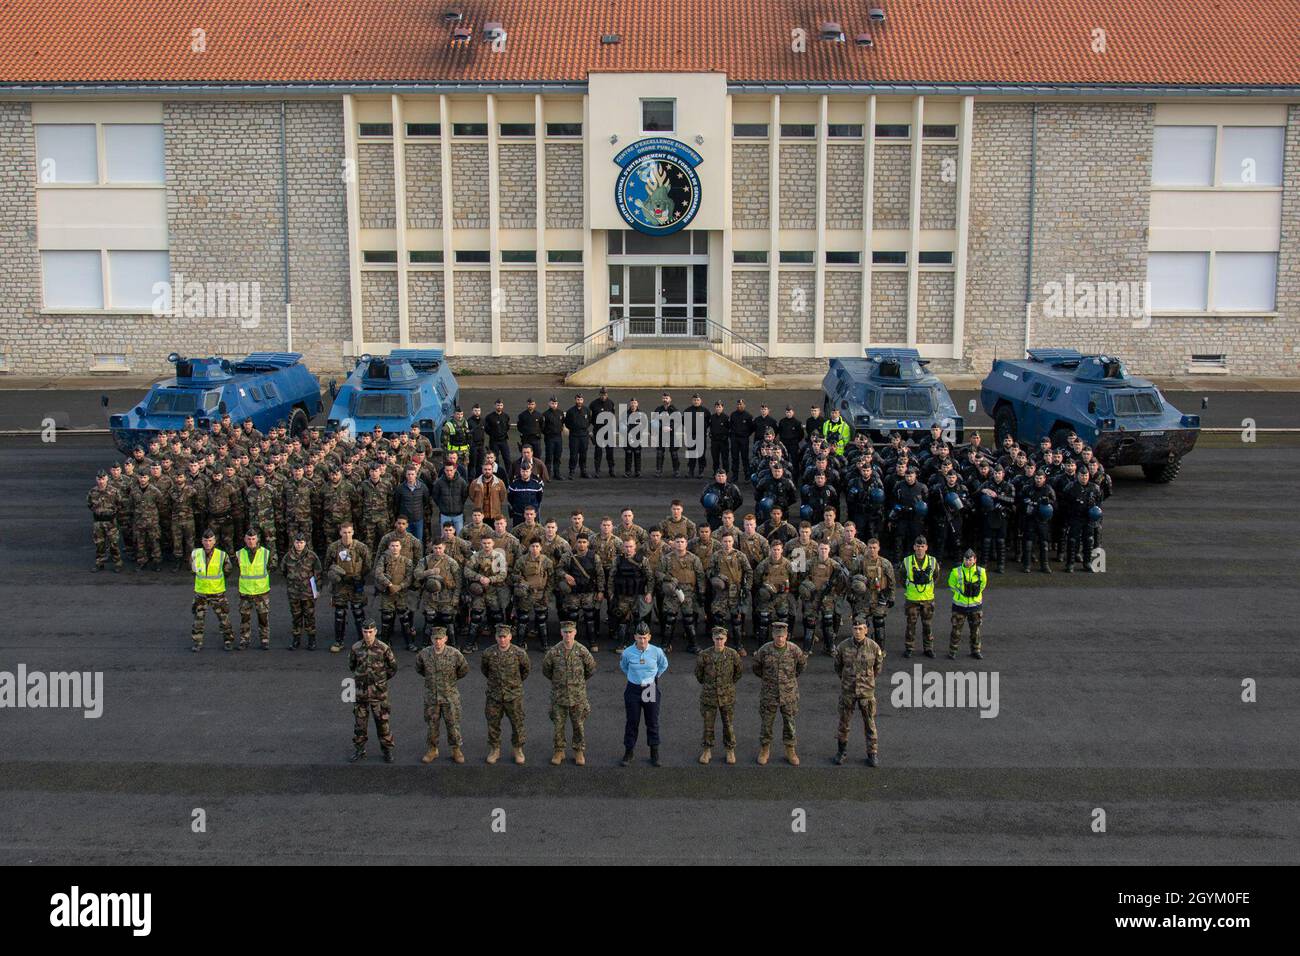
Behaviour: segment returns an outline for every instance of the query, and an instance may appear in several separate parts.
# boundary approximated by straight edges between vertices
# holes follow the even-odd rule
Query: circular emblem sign
[[[613,159],[622,169],[616,181],[616,201],[621,217],[634,229],[645,234],[660,236],[674,233],[689,224],[698,210],[701,186],[695,167],[703,160],[698,153],[678,141],[665,138],[639,140],[627,147]]]

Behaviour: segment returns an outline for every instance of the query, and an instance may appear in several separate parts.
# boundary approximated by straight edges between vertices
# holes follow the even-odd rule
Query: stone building
[[[1201,43],[1203,5],[1144,0],[812,4],[799,0],[446,0],[258,0],[146,0],[101,6],[65,0],[11,0],[0,14],[0,371],[23,375],[164,372],[168,352],[235,354],[257,349],[300,350],[319,372],[340,370],[351,356],[408,345],[445,348],[457,368],[504,371],[572,370],[616,345],[707,346],[761,372],[813,370],[872,345],[913,345],[939,369],[977,371],[1032,344],[1117,352],[1139,373],[1294,374],[1300,364],[1300,44],[1293,1],[1245,0],[1215,26],[1212,52]],[[667,211],[652,193],[663,173]]]

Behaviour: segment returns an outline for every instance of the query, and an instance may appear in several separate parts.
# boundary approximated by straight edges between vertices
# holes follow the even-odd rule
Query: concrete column
[[[364,353],[362,314],[360,229],[358,152],[357,137],[358,133],[354,97],[345,94],[343,104],[345,135],[345,184],[349,250],[349,284],[350,288],[353,355]]]
[[[917,96],[914,101],[912,120],[912,159],[910,205],[910,240],[908,256],[907,305],[906,322],[907,344],[914,347],[917,343],[919,273],[918,266],[920,236],[922,133],[924,110],[924,96]]]
[[[439,95],[441,189],[443,267],[445,339],[444,349],[449,355],[455,351],[455,301],[453,279],[454,254],[453,247],[451,152],[450,148],[451,126],[447,95]]]
[[[775,356],[777,351],[778,326],[779,264],[780,174],[780,95],[772,96],[769,132],[770,146],[769,181],[769,311],[768,356]]]
[[[597,321],[597,309],[604,309],[608,292],[601,293],[601,288],[606,284],[603,246],[599,251],[599,262],[594,261],[598,254],[594,246],[591,225],[591,178],[590,149],[585,146],[591,135],[590,116],[590,94],[583,94],[583,132],[584,136],[583,167],[583,289],[584,314],[581,337],[586,338],[598,326],[608,323],[608,312]]]
[[[873,271],[872,258],[874,207],[873,203],[874,189],[874,131],[877,100],[874,94],[867,98],[864,132],[865,141],[864,148],[863,242],[860,320],[860,346],[864,350],[869,346],[871,338],[871,302]]]
[[[546,172],[544,135],[545,131],[543,102],[541,94],[534,94],[535,168],[536,194],[535,209],[537,312],[537,336],[536,355],[543,356],[547,351],[547,310],[546,293],[547,261],[545,215],[545,194]]]
[[[501,356],[501,313],[502,295],[500,282],[499,195],[499,177],[498,136],[495,107],[497,99],[493,93],[486,96],[488,135],[489,221],[491,356]]]
[[[962,100],[962,108],[959,133],[958,186],[956,221],[956,244],[954,256],[954,298],[952,358],[962,359],[964,347],[964,318],[969,230],[969,216],[971,149],[973,134],[973,96],[965,96]]]
[[[822,358],[824,353],[826,226],[826,189],[828,98],[823,94],[819,101],[819,115],[817,131],[817,148],[816,171],[817,182],[816,203],[816,225],[814,305],[813,352],[815,358]]]
[[[730,94],[725,98],[724,119],[723,223],[719,271],[721,278],[721,298],[717,308],[711,303],[708,316],[726,328],[731,330],[733,246],[732,226],[734,213],[733,202],[733,150],[732,146],[733,98]],[[710,241],[710,250],[715,245]],[[713,272],[711,268],[710,279]]]
[[[399,323],[399,345],[406,346],[410,343],[409,328],[408,250],[406,196],[405,129],[402,98],[394,93],[391,98],[393,130],[393,150],[395,197],[395,222]]]

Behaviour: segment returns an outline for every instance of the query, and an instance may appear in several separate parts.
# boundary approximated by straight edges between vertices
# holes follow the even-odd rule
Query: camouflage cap
[[[293,541],[307,541],[308,537],[307,533],[303,529],[299,528],[293,534]]]
[[[507,624],[498,624],[495,628],[495,636],[499,636],[506,635],[513,636],[513,630],[511,626]]]
[[[576,632],[576,622],[569,620],[561,622],[559,630],[562,633]]]
[[[728,636],[728,632],[726,627],[716,626],[712,629],[711,636],[716,639],[720,637],[726,639]]]
[[[96,478],[107,478],[108,474],[105,470],[101,469],[96,472]]]
[[[368,618],[361,622],[361,631],[370,631],[377,630],[377,626],[374,620],[370,618]]]
[[[445,638],[449,636],[446,628],[441,626],[436,626],[430,629],[430,635],[432,639]]]
[[[788,634],[788,625],[783,621],[776,621],[770,627],[770,633],[774,636],[778,634]]]

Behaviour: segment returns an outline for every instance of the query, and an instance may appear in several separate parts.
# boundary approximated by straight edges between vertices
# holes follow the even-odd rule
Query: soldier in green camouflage
[[[170,474],[165,474],[162,462],[155,460],[150,469],[150,485],[158,490],[160,498],[158,503],[160,550],[160,556],[154,570],[161,570],[161,546],[165,544],[170,545],[172,541],[171,512],[171,494],[174,484]],[[173,557],[180,558],[179,554],[174,553]]]
[[[393,763],[395,742],[390,727],[391,713],[388,684],[398,669],[397,660],[390,646],[377,639],[377,629],[374,621],[368,619],[361,624],[362,639],[352,646],[349,657],[349,668],[355,680],[354,725],[354,751],[350,759],[353,763],[365,757],[369,720],[373,718],[385,762]]]
[[[753,671],[761,679],[760,704],[761,731],[758,763],[763,766],[768,762],[775,718],[778,710],[782,717],[782,730],[787,762],[798,767],[797,736],[794,720],[798,713],[799,695],[798,678],[806,666],[807,656],[800,648],[788,641],[788,627],[782,622],[771,625],[772,640],[760,648],[754,656]]]
[[[509,625],[498,624],[495,631],[495,644],[485,649],[481,658],[481,671],[486,679],[486,698],[485,715],[487,720],[489,753],[486,758],[486,763],[495,764],[500,757],[502,717],[508,717],[511,724],[514,763],[522,765],[525,761],[524,747],[525,739],[523,683],[532,668],[527,652],[512,645],[513,632]]]
[[[118,506],[117,515],[118,527],[122,537],[123,549],[134,551],[133,522],[133,515],[131,511],[131,491],[135,480],[123,471],[123,465],[114,462],[109,469],[109,486],[118,494]]]
[[[161,571],[161,543],[160,510],[163,500],[162,492],[150,483],[150,476],[146,471],[137,475],[137,485],[132,488],[132,508],[136,546],[136,561],[139,570],[144,570],[151,560],[155,571]]]
[[[894,605],[894,590],[897,586],[894,565],[880,554],[880,540],[872,538],[865,543],[866,550],[857,563],[849,568],[852,575],[848,598],[855,620],[864,614],[869,620],[873,641],[883,648],[887,613]]]
[[[836,606],[839,595],[848,587],[849,577],[843,566],[830,555],[832,545],[824,540],[817,543],[815,556],[808,560],[805,571],[800,575],[799,592],[802,610],[804,633],[804,651],[810,654],[817,639],[817,628],[820,617],[821,637],[827,656],[833,652],[836,627]]]
[[[785,557],[784,542],[778,538],[770,541],[768,556],[760,562],[754,573],[755,589],[755,639],[761,643],[769,641],[771,625],[777,620],[789,624],[793,615],[793,601],[795,581],[795,573],[790,561]]]
[[[369,478],[361,484],[358,494],[358,501],[361,520],[360,537],[373,551],[381,538],[391,529],[390,512],[390,493],[389,486],[383,478],[384,466],[376,462],[370,465]]]
[[[877,705],[875,694],[876,681],[883,667],[885,652],[868,634],[867,616],[863,615],[855,619],[851,638],[839,644],[835,649],[833,661],[834,671],[840,676],[840,694],[838,707],[837,754],[833,759],[835,764],[842,765],[845,761],[851,721],[855,711],[860,712],[863,719],[867,751],[866,764],[873,767],[878,765],[878,744],[876,723]]]
[[[712,612],[714,621],[728,628],[730,638],[738,653],[743,654],[743,606],[750,596],[752,584],[752,570],[745,555],[735,548],[736,533],[723,530],[720,536],[721,547],[714,555],[708,570],[709,579],[713,590]]]
[[[445,627],[435,626],[430,631],[432,644],[421,649],[416,658],[416,670],[424,682],[423,711],[427,729],[428,749],[421,759],[423,763],[429,764],[438,757],[439,724],[445,723],[448,744],[451,748],[451,759],[456,763],[464,763],[463,744],[461,729],[461,699],[457,683],[469,673],[469,665],[461,652],[448,644],[448,633]]]
[[[688,540],[685,534],[678,534],[664,550],[655,569],[657,586],[662,599],[661,630],[661,644],[666,652],[670,652],[677,620],[681,618],[688,653],[696,653],[696,640],[698,613],[704,599],[706,578],[704,569],[698,557],[687,550]],[[673,507],[674,515],[681,510],[676,503]]]
[[[258,528],[274,563],[275,548],[277,539],[277,513],[279,509],[275,489],[267,483],[265,471],[259,469],[254,473],[252,486],[248,490],[246,496],[246,510],[252,526]]]
[[[445,541],[440,539],[435,541],[429,554],[420,561],[415,570],[413,587],[419,595],[419,604],[424,616],[423,636],[422,643],[426,647],[431,643],[433,630],[439,628],[446,634],[453,633],[459,605],[462,569],[455,559],[447,555]]]
[[[505,552],[495,547],[495,538],[490,534],[485,534],[480,538],[481,550],[473,554],[464,565],[463,572],[464,590],[468,593],[470,642],[468,650],[471,654],[477,650],[479,637],[483,636],[486,644],[485,629],[489,623],[499,625],[504,622],[509,593],[506,583],[509,571],[507,558]]]
[[[414,580],[415,561],[403,553],[400,540],[391,539],[385,552],[377,558],[374,568],[375,590],[380,599],[381,619],[381,639],[386,641],[391,636],[395,624],[400,627],[405,638],[407,651],[416,651],[413,617],[413,611],[410,605],[409,593]]]
[[[345,478],[342,469],[332,468],[327,473],[327,480],[321,490],[321,503],[325,542],[332,542],[338,538],[338,531],[344,521],[350,522],[355,520],[354,510],[356,501],[356,491],[352,483]]]
[[[712,646],[699,652],[695,668],[695,677],[701,686],[700,703],[703,727],[702,751],[699,758],[701,765],[711,762],[717,717],[721,713],[726,764],[736,764],[736,740],[734,731],[735,687],[743,672],[740,655],[733,649],[726,646],[728,635],[727,627],[715,626],[712,631]]]
[[[541,553],[542,542],[539,537],[532,539],[525,554],[516,561],[509,578],[516,612],[516,626],[520,633],[522,650],[527,650],[529,635],[535,635],[542,649],[546,649],[549,612],[548,605],[554,587],[555,571],[553,563]]]
[[[120,504],[118,492],[109,484],[108,472],[100,471],[96,477],[96,484],[87,495],[87,505],[93,516],[92,537],[96,552],[94,571],[102,571],[108,560],[112,559],[114,572],[120,572],[123,564],[118,538],[118,528],[117,521]]]
[[[596,669],[596,660],[587,648],[576,641],[576,624],[569,619],[560,624],[560,642],[548,649],[543,659],[542,673],[551,683],[550,714],[554,729],[554,752],[551,762],[555,766],[563,763],[567,751],[566,722],[572,725],[574,761],[579,766],[585,765],[585,720],[591,711],[586,686]]]
[[[305,468],[301,462],[295,462],[291,468],[292,478],[284,487],[283,510],[286,529],[289,535],[300,528],[306,531],[310,541],[312,529],[312,501],[314,486],[305,476]]]
[[[354,539],[354,529],[351,522],[344,522],[340,529],[340,538],[331,544],[323,563],[332,586],[332,603],[334,611],[334,642],[330,649],[332,654],[342,651],[347,620],[347,614],[350,609],[359,634],[366,606],[364,581],[372,566],[372,557],[369,548],[363,543]]]
[[[603,596],[607,573],[601,559],[591,547],[591,538],[587,536],[575,537],[575,549],[564,556],[557,569],[557,596],[562,602],[564,619],[577,623],[581,634],[592,653],[599,652],[598,619],[599,603]]]
[[[210,525],[216,531],[218,543],[223,551],[233,554],[235,520],[234,509],[239,493],[237,486],[226,480],[224,469],[214,466],[209,487],[207,507]]]
[[[307,636],[307,650],[316,650],[316,599],[321,583],[322,564],[314,551],[307,547],[307,539],[304,529],[294,531],[292,546],[281,560],[280,569],[284,576],[292,624],[292,641],[289,649],[294,650],[300,648],[302,637]]]
[[[231,651],[234,647],[234,636],[230,618],[229,602],[226,593],[226,577],[232,573],[233,567],[229,554],[217,549],[215,531],[206,528],[201,540],[201,547],[194,550],[190,557],[190,566],[195,575],[193,604],[192,651],[197,652],[201,650],[204,638],[207,608],[212,608],[223,636],[224,650]]]
[[[177,557],[177,571],[185,570],[186,556],[193,551],[196,541],[196,515],[195,511],[200,495],[200,491],[191,480],[188,471],[182,470],[174,478],[170,498],[172,521],[172,544],[173,552]]]

